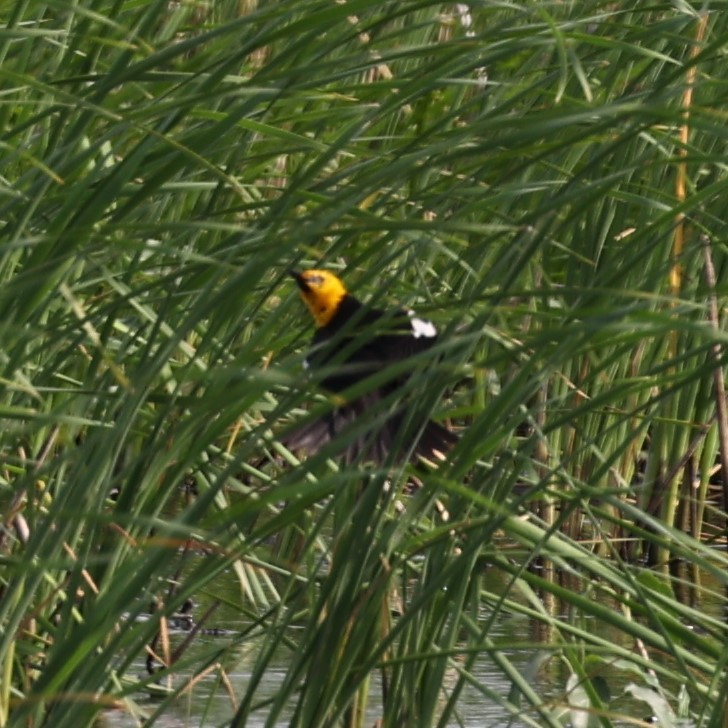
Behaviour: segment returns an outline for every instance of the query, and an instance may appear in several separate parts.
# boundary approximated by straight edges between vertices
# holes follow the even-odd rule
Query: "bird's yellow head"
[[[330,271],[314,269],[301,272],[290,271],[290,275],[294,278],[300,290],[301,297],[314,318],[317,327],[324,327],[329,323],[335,314],[341,301],[347,296],[347,291],[342,281]]]

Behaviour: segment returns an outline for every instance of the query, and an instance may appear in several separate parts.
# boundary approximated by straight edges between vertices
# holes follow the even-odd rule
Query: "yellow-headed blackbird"
[[[360,391],[347,398],[345,391],[390,365],[408,358],[431,347],[438,334],[432,322],[418,318],[413,311],[384,311],[366,306],[348,292],[340,279],[327,270],[307,270],[302,272],[290,271],[299,288],[301,296],[314,319],[316,327],[311,350],[303,363],[308,369],[321,371],[321,384],[328,391],[341,396],[337,406],[324,417],[301,427],[283,440],[289,449],[314,453],[341,433],[349,432],[345,454],[346,461],[366,460],[381,464],[391,457],[395,462],[407,454],[415,461],[419,455],[431,460],[441,459],[457,440],[456,436],[442,425],[429,420],[416,427],[408,419],[406,406],[394,403],[398,392],[409,376],[409,372],[395,375],[364,393]],[[391,408],[382,418],[382,401],[386,399]],[[409,439],[403,439],[403,433],[413,432]],[[377,423],[362,427],[367,420]],[[391,452],[395,446],[400,454]]]

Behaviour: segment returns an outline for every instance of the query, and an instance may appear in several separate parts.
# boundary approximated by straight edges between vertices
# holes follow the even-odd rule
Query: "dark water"
[[[567,704],[570,670],[563,655],[568,646],[568,634],[553,626],[547,627],[540,621],[505,612],[498,616],[488,631],[488,637],[544,700],[561,707],[563,725],[579,728],[579,713],[569,714]],[[185,661],[192,665],[201,664],[214,650],[225,650],[223,661],[235,695],[244,694],[261,643],[254,640],[235,645],[235,633],[242,628],[238,613],[221,605],[208,626],[224,628],[225,634],[198,634],[185,654]],[[155,721],[154,725],[163,727],[202,726],[208,728],[227,725],[234,713],[232,701],[219,679],[219,673],[213,670]],[[472,728],[525,728],[542,724],[537,714],[522,700],[524,713],[521,719],[513,717],[507,709],[470,684],[461,694],[458,704],[460,722],[453,721],[448,725]],[[631,683],[645,685],[624,663],[615,663],[613,667],[600,667],[600,680],[607,687],[611,698],[609,710],[621,713],[624,719],[612,718],[612,726],[634,726],[634,719],[650,721],[652,713],[648,704],[629,695],[624,689]],[[473,682],[487,686],[488,690],[507,699],[513,686],[488,653],[483,652],[472,669]],[[290,663],[290,652],[282,649],[272,662],[257,690],[256,702],[275,695],[283,681]],[[605,640],[633,650],[635,646],[622,634],[595,623],[590,627],[582,618],[579,624]],[[107,712],[100,725],[110,728],[129,728],[140,724],[124,710]],[[216,585],[217,596],[234,602],[238,600],[238,583],[234,574],[226,574]],[[378,674],[372,680],[366,725],[373,725],[380,716]],[[486,589],[495,594],[506,587],[503,574],[496,573],[486,576]],[[266,715],[263,711],[248,718],[245,725],[251,728],[264,727]],[[149,715],[160,705],[155,700],[138,700],[139,706]],[[559,615],[559,606],[545,602],[543,608],[567,622],[568,614]],[[712,604],[708,598],[702,608],[717,612],[722,606],[718,599]],[[173,647],[186,637],[184,631],[172,635]],[[190,673],[181,672],[175,679],[179,685]],[[137,676],[147,675],[141,662],[136,668]],[[202,603],[194,610],[199,617],[206,609]],[[689,728],[691,723],[677,722],[683,728]],[[488,611],[484,609],[483,620],[488,618]],[[288,726],[285,718],[278,726]],[[453,669],[452,683],[458,677]]]
[[[191,695],[180,698],[164,718],[160,718],[155,724],[161,726],[219,726],[228,723],[234,711],[225,690],[219,683],[218,674],[212,673],[198,683]],[[459,702],[461,720],[465,726],[479,727],[488,726],[504,726],[507,715],[503,708],[481,695],[475,688],[465,687]],[[236,669],[226,671],[236,694],[241,694],[247,686],[259,644],[254,641],[235,649]],[[259,701],[275,695],[285,676],[290,663],[290,653],[286,650],[281,650],[278,660],[274,659],[258,689],[256,696]],[[511,685],[490,661],[479,661],[472,673],[476,681],[486,683],[491,690],[508,697]],[[186,654],[186,659],[194,659],[194,655],[206,655],[210,647],[220,647],[232,638],[223,636],[199,635]],[[117,710],[106,714],[105,723],[108,728],[125,728],[138,725],[134,719]],[[378,702],[379,680],[377,673],[374,677],[370,690],[370,701],[372,705],[367,715],[367,724],[372,725],[381,714],[375,706]],[[514,653],[509,656],[514,664],[525,668],[532,655]],[[265,723],[265,713],[257,717],[252,715],[245,724],[251,728],[263,727]],[[509,724],[515,728],[524,728],[527,724],[518,720]],[[199,723],[202,705],[207,715],[206,722]],[[153,710],[156,704],[150,700],[144,707],[149,711]],[[138,676],[145,675],[144,665],[138,664]],[[210,702],[209,696],[212,689],[216,693]],[[232,661],[228,655],[225,661],[229,666]],[[507,637],[509,632],[505,628],[501,634]],[[288,721],[276,724],[287,727]],[[234,625],[228,623],[227,629],[234,629]],[[497,632],[490,635],[494,639],[498,637]]]

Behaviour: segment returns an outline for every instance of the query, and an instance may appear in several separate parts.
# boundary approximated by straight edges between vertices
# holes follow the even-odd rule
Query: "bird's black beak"
[[[291,268],[288,272],[291,277],[295,280],[299,288],[304,291],[308,290],[308,286],[303,278],[301,273],[292,269]]]

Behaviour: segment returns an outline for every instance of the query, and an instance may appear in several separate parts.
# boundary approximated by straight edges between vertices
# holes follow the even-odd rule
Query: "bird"
[[[410,422],[406,401],[397,398],[404,390],[412,370],[401,363],[432,347],[437,339],[437,329],[431,321],[419,317],[411,310],[384,310],[366,305],[350,293],[341,279],[327,269],[310,269],[302,271],[290,270],[303,301],[314,320],[315,330],[304,365],[307,370],[319,374],[321,387],[331,395],[335,404],[325,415],[299,427],[281,440],[288,449],[314,454],[340,435],[344,444],[344,460],[348,463],[367,460],[378,465],[425,459],[431,462],[442,461],[458,440],[457,435],[444,426],[432,420],[416,423]],[[390,378],[378,377],[371,387],[360,384],[370,377],[400,362]]]

